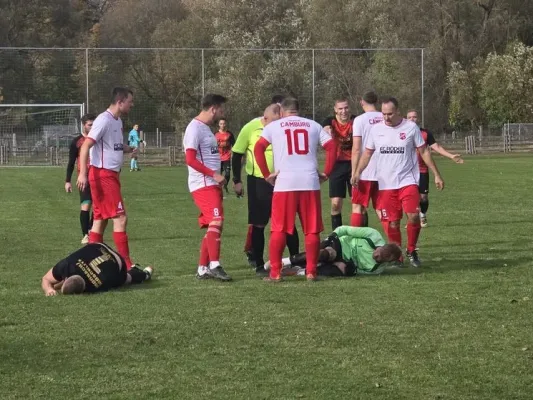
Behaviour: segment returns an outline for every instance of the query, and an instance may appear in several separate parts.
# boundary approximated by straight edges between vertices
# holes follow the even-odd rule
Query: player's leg
[[[134,171],[135,169],[135,155],[132,153],[131,152],[130,159],[130,172]]]
[[[209,265],[210,261],[207,243],[207,235],[205,234],[202,239],[200,246],[200,252],[197,273],[196,278],[201,279],[206,279],[211,277],[209,269]]]
[[[349,167],[349,163],[343,162],[337,162],[329,178],[329,195],[331,202],[331,218],[332,230],[335,230],[337,227],[342,226],[342,212],[343,200],[346,196],[345,176],[347,172],[347,167]]]
[[[248,175],[247,178],[247,186],[248,218],[248,230],[246,238],[245,248],[245,252],[247,257],[248,262],[252,268],[257,268],[257,263],[255,259],[255,252],[259,251],[258,244],[253,240],[254,234],[254,223],[256,215],[257,200],[258,198],[256,185],[258,178]],[[264,251],[264,244],[261,253],[262,255]],[[256,249],[254,252],[254,248]]]
[[[381,221],[385,223],[386,231],[389,242],[394,243],[400,246],[402,241],[400,227],[400,223],[402,216],[402,206],[399,197],[399,190],[384,190],[380,192]]]
[[[103,242],[103,236],[107,223],[107,218],[104,216],[106,207],[105,204],[106,199],[105,196],[105,188],[102,183],[102,169],[93,167],[89,169],[88,179],[89,177],[89,185],[91,188],[91,194],[93,213],[93,220],[89,234],[89,243],[99,243]]]
[[[294,227],[296,210],[297,210],[297,197],[294,192],[274,192],[272,200],[271,235],[269,246],[269,258],[271,265],[269,277],[265,279],[272,281],[277,281],[281,280],[282,257],[284,249],[286,245],[286,237],[287,233],[291,232]]]
[[[357,227],[368,226],[367,209],[370,199],[372,181],[360,181],[357,186],[353,188],[352,193],[352,206],[351,225]]]
[[[402,204],[403,211],[407,214],[407,255],[412,266],[417,267],[421,265],[416,248],[421,228],[419,210],[420,197],[417,185],[411,185],[400,189],[399,198]]]
[[[91,228],[91,218],[90,214],[91,206],[91,193],[88,184],[87,187],[82,191],[80,191],[80,222],[82,233],[82,238],[81,243],[86,245],[89,241],[89,232]]]
[[[146,281],[150,280],[153,274],[153,267],[147,267],[143,269],[138,268],[137,266],[133,266],[127,273],[127,277],[126,284],[139,284]]]
[[[230,180],[231,172],[231,161],[229,160],[222,162],[223,168],[223,174],[225,178],[226,182],[224,185],[224,190],[225,188],[226,193],[229,193],[228,189],[228,185]]]
[[[317,268],[320,250],[320,239],[319,234],[323,231],[322,212],[321,207],[320,190],[315,191],[306,191],[298,192],[299,197],[298,206],[298,212],[302,226],[302,229],[305,236],[305,248],[307,260],[306,265],[306,275],[308,280],[316,280],[317,274]]]
[[[318,276],[329,277],[342,277],[346,276],[345,272],[346,264],[342,262],[333,263],[328,262],[322,263],[318,265],[317,272]]]
[[[429,172],[425,173],[420,173],[419,187],[420,199],[420,213],[421,227],[427,227],[427,219],[426,214],[428,210],[429,206]]]

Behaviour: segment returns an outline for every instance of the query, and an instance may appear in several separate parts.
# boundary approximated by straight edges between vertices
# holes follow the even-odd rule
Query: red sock
[[[248,225],[248,229],[247,233],[246,240],[244,248],[244,252],[248,252],[252,250],[252,235],[253,225]]]
[[[204,235],[204,236],[201,243],[200,251],[199,266],[209,266],[209,260],[210,262],[209,256],[207,242],[207,235]]]
[[[306,274],[310,274],[315,275],[317,274],[317,267],[319,255],[320,247],[320,239],[319,234],[306,234],[305,237],[306,262]]]
[[[214,225],[209,225],[206,236],[206,241],[208,253],[209,260],[212,262],[218,262],[220,258],[221,240],[221,236],[222,228],[220,225],[216,225],[212,224]]]
[[[350,220],[351,226],[358,227],[362,227],[364,223],[364,215],[359,213],[352,213],[351,216],[351,222]]]
[[[380,221],[381,223],[384,234],[388,236],[388,228],[389,224],[388,220],[382,220]]]
[[[118,252],[122,258],[126,261],[127,270],[130,270],[133,264],[130,258],[128,239],[126,232],[113,232],[113,239]]]
[[[396,227],[391,227],[392,223],[393,222],[389,222],[387,231],[387,235],[389,240],[389,242],[394,243],[401,247],[401,240],[402,242],[400,226],[400,221],[396,221]]]
[[[98,233],[91,231],[89,233],[89,243],[102,243],[103,241],[103,234]]]
[[[286,243],[286,232],[271,232],[269,247],[269,257],[271,264],[270,277],[274,279],[279,279],[281,275],[282,261],[282,257],[283,253]]]
[[[410,252],[414,251],[416,248],[417,243],[421,228],[420,221],[416,224],[411,224],[413,223],[408,222],[407,227],[407,251]]]

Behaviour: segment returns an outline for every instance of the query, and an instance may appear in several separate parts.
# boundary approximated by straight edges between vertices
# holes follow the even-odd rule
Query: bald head
[[[277,120],[280,119],[280,106],[277,104],[271,104],[265,109],[263,117],[263,122],[264,126],[268,125],[269,123]]]

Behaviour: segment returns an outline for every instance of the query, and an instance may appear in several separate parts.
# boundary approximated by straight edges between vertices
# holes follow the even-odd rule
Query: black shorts
[[[421,171],[420,175],[419,184],[419,193],[422,194],[428,194],[429,192],[429,172],[423,173]]]
[[[229,176],[231,171],[231,160],[226,160],[228,161],[221,161],[221,174],[224,175]]]
[[[89,184],[87,184],[87,185],[83,191],[79,191],[80,199],[80,204],[86,203],[91,204],[92,200],[91,195],[91,190]]]
[[[248,224],[260,226],[264,226],[268,224],[271,214],[273,191],[273,186],[268,183],[265,179],[248,175],[247,180],[248,204]]]
[[[329,198],[346,198],[346,193],[351,196],[352,187],[350,182],[351,178],[351,161],[338,161],[335,165],[331,174],[329,178]]]

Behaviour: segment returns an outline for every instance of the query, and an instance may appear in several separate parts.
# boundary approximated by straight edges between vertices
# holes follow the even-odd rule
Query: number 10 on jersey
[[[305,155],[309,153],[309,146],[308,131],[305,129],[297,129],[293,130],[289,129],[286,129],[285,132],[287,143],[288,154],[291,155],[295,154],[300,155]]]

